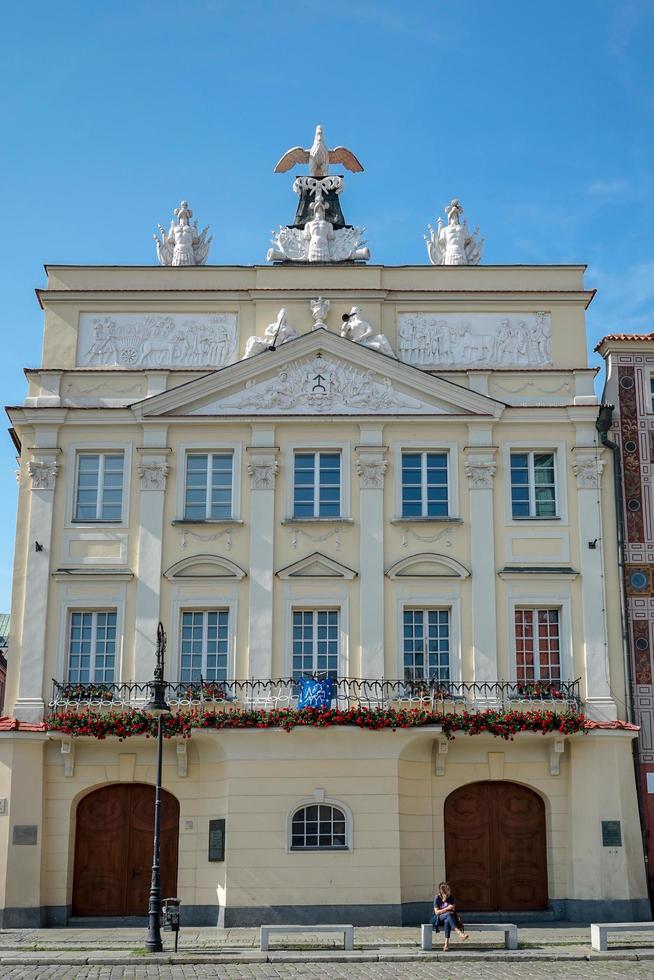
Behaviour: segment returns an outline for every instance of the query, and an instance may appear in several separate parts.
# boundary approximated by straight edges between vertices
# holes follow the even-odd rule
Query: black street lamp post
[[[144,707],[144,711],[157,718],[157,759],[152,870],[148,912],[148,931],[145,948],[149,952],[162,952],[163,948],[161,936],[160,917],[161,904],[160,883],[160,838],[161,816],[162,766],[163,756],[163,720],[165,715],[169,713],[170,708],[165,699],[164,658],[166,643],[166,634],[160,621],[157,632],[156,663],[153,680],[150,685],[150,700]]]

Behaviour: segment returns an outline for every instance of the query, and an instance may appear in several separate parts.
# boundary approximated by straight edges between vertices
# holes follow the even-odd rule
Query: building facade
[[[428,912],[435,883],[448,877],[468,910],[521,909],[579,919],[649,917],[631,745],[637,732],[627,724],[611,462],[596,430],[598,406],[587,361],[584,312],[593,294],[583,287],[583,267],[280,265],[269,267],[48,267],[47,287],[37,292],[46,317],[42,364],[29,370],[26,402],[7,410],[22,450],[6,716],[0,730],[0,902],[5,926],[131,915],[147,908],[155,744],[138,731],[161,620],[167,633],[166,674],[175,718],[196,710],[192,731],[165,741],[163,889],[181,897],[186,922],[244,925],[270,921],[418,922]],[[329,728],[316,724],[321,708],[297,708],[312,691],[331,711]]]
[[[630,687],[627,700],[640,730],[637,745],[643,818],[651,890],[654,865],[654,712],[652,677],[652,630],[654,622],[654,585],[652,579],[654,564],[654,532],[651,463],[654,456],[654,339],[652,335],[613,334],[604,338],[597,348],[606,361],[606,380],[602,400],[613,407],[612,423],[608,435],[619,455],[618,472],[621,490],[619,496],[622,527],[621,552],[629,649]]]

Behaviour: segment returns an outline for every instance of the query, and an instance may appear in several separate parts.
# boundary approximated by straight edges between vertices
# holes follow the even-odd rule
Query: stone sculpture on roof
[[[329,174],[329,163],[341,163],[352,172],[362,172],[364,168],[352,152],[344,146],[329,150],[325,144],[322,127],[318,125],[312,146],[308,150],[298,146],[287,151],[275,167],[273,172],[286,172],[297,164],[309,163],[309,174],[296,177],[292,190],[300,196],[293,224],[280,228],[278,232],[273,232],[272,245],[267,254],[267,260],[273,262],[316,262],[333,263],[351,261],[367,261],[371,255],[365,246],[364,229],[346,225],[339,199],[344,185],[342,176]]]
[[[191,227],[190,220],[194,214],[186,201],[182,201],[179,207],[175,209],[173,213],[178,220],[172,219],[168,233],[161,225],[158,226],[161,237],[154,235],[158,259],[161,265],[168,266],[192,266],[205,264],[208,256],[213,236],[207,238],[208,226],[199,233],[197,220]]]
[[[479,232],[478,228],[471,234],[468,226],[467,219],[461,225],[461,215],[464,209],[456,198],[444,209],[448,219],[447,225],[443,226],[442,220],[439,215],[436,230],[429,224],[430,237],[424,236],[430,262],[434,265],[475,265],[480,262],[484,240],[477,237]]]
[[[360,306],[353,306],[349,314],[343,314],[342,319],[341,336],[354,342],[376,350],[388,356],[397,358],[388,340],[384,334],[375,334],[372,325],[361,317],[361,310]]]
[[[244,354],[244,359],[266,350],[270,350],[286,342],[298,338],[299,334],[288,322],[288,314],[286,308],[281,308],[278,313],[276,320],[266,327],[263,337],[251,336],[247,341]]]

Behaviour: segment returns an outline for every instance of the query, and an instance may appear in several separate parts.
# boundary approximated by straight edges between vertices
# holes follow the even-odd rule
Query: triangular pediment
[[[356,572],[333,559],[318,552],[316,552],[276,572],[277,576],[284,580],[303,578],[327,578],[351,580],[357,576]]]
[[[265,351],[177,387],[131,405],[137,418],[165,415],[195,417],[343,415],[433,416],[446,415],[499,417],[504,407],[500,402],[425,372],[324,330],[317,330],[282,345],[274,351]]]

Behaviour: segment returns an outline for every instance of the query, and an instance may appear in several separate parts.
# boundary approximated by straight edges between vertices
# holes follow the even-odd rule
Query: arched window
[[[349,833],[348,818],[344,810],[337,806],[322,802],[300,806],[293,814],[291,822],[290,844],[291,850],[340,849],[349,849]]]

